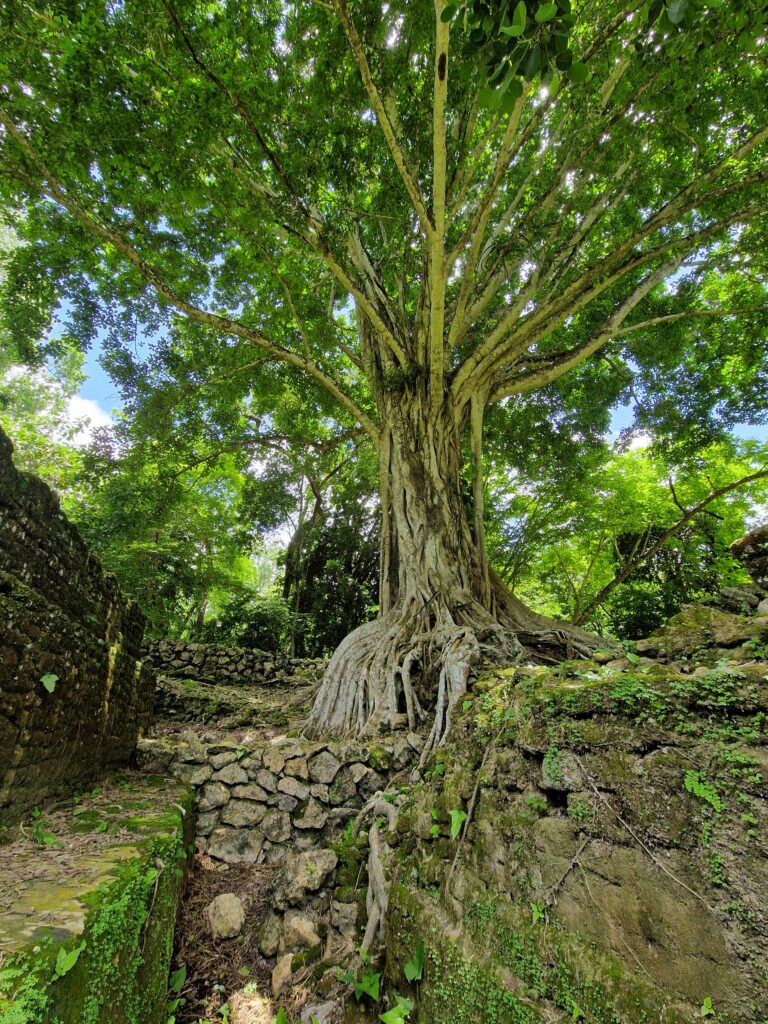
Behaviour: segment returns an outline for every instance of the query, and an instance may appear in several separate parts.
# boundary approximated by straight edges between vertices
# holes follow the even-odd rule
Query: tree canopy
[[[345,730],[407,710],[409,721],[422,712],[410,681],[416,674],[429,694],[430,666],[441,673],[434,743],[486,637],[508,654],[518,643],[588,643],[585,635],[532,615],[506,592],[486,561],[484,538],[483,423],[495,417],[523,461],[554,442],[553,424],[581,423],[588,434],[606,425],[609,407],[631,396],[641,422],[671,445],[693,452],[741,419],[765,419],[766,228],[765,13],[758,0],[656,0],[652,3],[472,3],[270,2],[254,7],[240,2],[34,0],[5,10],[0,31],[0,189],[22,243],[12,254],[4,287],[5,323],[19,352],[33,358],[57,308],[68,313],[67,335],[87,345],[100,329],[108,334],[110,366],[139,394],[145,365],[162,368],[182,396],[203,387],[278,411],[286,387],[307,402],[313,421],[367,434],[378,452],[381,513],[380,625],[367,625],[338,650],[317,706],[314,726]],[[467,509],[461,474],[473,493]]]

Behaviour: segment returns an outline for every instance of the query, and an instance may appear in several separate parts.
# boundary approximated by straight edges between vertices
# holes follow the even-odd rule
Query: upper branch
[[[115,248],[139,273],[161,298],[192,320],[215,329],[244,339],[267,351],[275,358],[304,371],[315,379],[355,418],[372,438],[376,438],[379,433],[375,424],[333,378],[326,373],[314,362],[263,337],[259,332],[237,320],[202,309],[182,298],[120,232],[76,201],[48,168],[21,131],[0,107],[0,122],[37,170],[41,179],[36,185],[37,190],[65,208],[89,232]]]
[[[429,235],[434,228],[427,211],[417,183],[410,172],[407,162],[398,142],[381,96],[373,80],[362,42],[349,13],[346,0],[334,0],[334,7],[340,19],[378,121],[403,182],[425,232]]]

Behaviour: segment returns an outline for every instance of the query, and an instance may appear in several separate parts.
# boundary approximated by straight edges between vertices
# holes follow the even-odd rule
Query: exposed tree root
[[[442,743],[450,727],[453,707],[466,691],[471,677],[483,667],[512,665],[525,658],[546,662],[588,655],[599,642],[597,638],[567,623],[558,623],[530,611],[494,580],[494,613],[463,593],[449,605],[438,597],[415,599],[395,608],[377,620],[362,625],[347,636],[332,657],[304,732],[309,736],[354,734],[366,735],[403,725],[414,731],[426,720],[428,710],[433,718],[420,764]]]

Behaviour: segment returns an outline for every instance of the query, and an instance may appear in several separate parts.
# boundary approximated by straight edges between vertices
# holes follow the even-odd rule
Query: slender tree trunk
[[[462,429],[449,408],[432,409],[425,388],[414,387],[385,393],[380,405],[383,427],[379,443],[380,491],[382,500],[381,617],[356,629],[342,642],[330,662],[306,729],[311,735],[363,732],[403,723],[414,729],[427,714],[433,715],[429,749],[434,749],[449,728],[452,706],[465,691],[470,675],[481,662],[509,663],[523,653],[522,643],[554,650],[558,658],[590,646],[590,635],[534,614],[508,592],[487,564],[483,543],[480,429],[483,421],[475,410],[470,425],[474,477],[472,511],[468,517],[462,492]]]

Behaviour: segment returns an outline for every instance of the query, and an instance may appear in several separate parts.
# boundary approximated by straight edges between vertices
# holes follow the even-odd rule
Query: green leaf
[[[571,81],[578,83],[586,81],[588,74],[588,70],[587,65],[579,61],[573,61],[568,70],[568,75]]]
[[[401,1024],[410,1014],[413,1009],[414,1005],[413,1001],[399,995],[395,995],[396,1004],[386,1012],[380,1015],[380,1020],[385,1024]]]
[[[670,21],[675,25],[679,25],[684,19],[688,8],[689,0],[671,0],[667,8],[667,15]]]
[[[181,965],[176,971],[172,973],[169,979],[169,990],[175,993],[180,992],[186,979],[187,970],[186,965]]]
[[[281,1006],[278,1011],[275,1021],[275,1024],[290,1024],[285,1009]]]
[[[496,110],[500,107],[501,96],[497,89],[489,87],[485,87],[480,90],[479,97],[479,102],[480,106],[487,109]],[[433,771],[433,776],[436,772],[437,766]]]
[[[520,26],[521,33],[525,29],[527,17],[527,8],[525,0],[519,0],[518,4],[516,5],[512,20],[514,25]]]
[[[455,840],[458,836],[461,830],[463,824],[467,817],[467,813],[461,809],[454,809],[449,812],[449,815],[451,824],[450,827],[451,840]]]
[[[535,14],[535,19],[538,24],[543,24],[553,19],[557,13],[557,4],[552,2],[540,5]]]
[[[531,81],[538,72],[541,66],[541,48],[538,46],[533,46],[525,63],[524,76],[526,80]]]
[[[374,1001],[378,1001],[380,994],[380,982],[381,974],[376,972],[366,971],[359,980],[355,988],[355,995],[359,1002],[360,996],[364,994],[368,996]]]
[[[47,673],[40,678],[40,680],[47,692],[52,693],[54,692],[56,684],[59,678],[56,674],[51,673]]]
[[[54,980],[64,976],[74,967],[78,960],[81,953],[86,946],[86,942],[82,942],[79,946],[67,952],[64,947],[58,949],[54,970]]]
[[[446,23],[450,22],[458,11],[458,4],[448,4],[443,10],[441,14],[441,22]]]
[[[404,973],[406,978],[409,982],[420,981],[422,978],[425,959],[425,949],[423,940],[420,939],[414,952],[411,958],[404,966]]]
[[[708,996],[704,998],[702,1005],[700,1009],[700,1013],[702,1017],[710,1016],[714,1014],[714,1009],[711,997]]]
[[[435,839],[439,838],[440,834],[440,829],[439,825],[435,824],[430,827],[430,834],[434,840]]]

